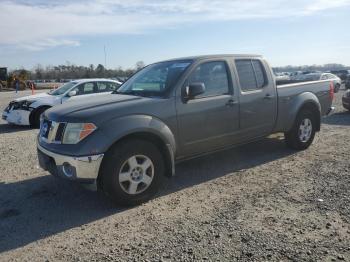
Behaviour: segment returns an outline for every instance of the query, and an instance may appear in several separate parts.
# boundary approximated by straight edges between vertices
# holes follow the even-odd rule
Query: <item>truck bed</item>
[[[293,121],[293,114],[295,114],[300,102],[310,97],[310,101],[313,96],[316,96],[318,99],[320,104],[321,114],[323,116],[327,114],[332,105],[332,99],[330,95],[330,80],[322,80],[318,81],[314,81],[302,82],[279,85],[277,85],[278,101],[278,114],[276,124],[276,132],[289,130],[290,126]]]

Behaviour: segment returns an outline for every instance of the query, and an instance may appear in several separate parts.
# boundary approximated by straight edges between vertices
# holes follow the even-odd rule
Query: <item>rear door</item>
[[[117,83],[105,81],[97,82],[97,93],[100,94],[110,93],[116,90],[119,86]]]
[[[233,141],[229,140],[233,133],[238,131],[238,107],[237,98],[233,91],[231,71],[226,60],[211,60],[201,62],[192,68],[185,82],[177,92],[177,98],[176,103],[180,142],[180,155],[185,156],[205,152],[229,145]],[[190,83],[203,83],[206,89],[204,94],[198,96],[191,100],[187,101],[183,101],[183,92]]]
[[[266,71],[267,65],[263,60],[257,59],[236,59],[235,62],[236,69],[240,87],[240,109],[239,113],[240,127],[240,135],[242,139],[252,139],[267,135],[273,130],[275,124],[277,113],[277,97],[275,84],[270,72]]]

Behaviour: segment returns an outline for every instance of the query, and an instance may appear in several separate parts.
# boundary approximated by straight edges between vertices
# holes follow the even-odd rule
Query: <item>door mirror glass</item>
[[[76,90],[72,90],[74,91],[70,91],[68,94],[68,97],[72,97],[77,95],[77,91]]]
[[[195,83],[191,83],[186,89],[186,95],[187,99],[192,99],[199,95],[203,94],[205,91],[205,84],[201,82],[197,82]]]

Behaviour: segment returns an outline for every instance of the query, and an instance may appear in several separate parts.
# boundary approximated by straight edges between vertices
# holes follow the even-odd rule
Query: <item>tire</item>
[[[50,108],[48,107],[41,107],[37,109],[33,112],[33,116],[31,122],[30,120],[31,124],[31,127],[35,128],[39,128],[40,126],[40,118],[41,114],[45,112],[45,111]]]
[[[103,192],[117,204],[123,206],[132,206],[140,204],[147,201],[155,195],[163,183],[165,178],[165,169],[164,160],[158,148],[153,143],[143,140],[130,139],[117,144],[108,151],[102,164],[100,176],[101,176],[102,188]]]
[[[315,132],[316,122],[316,116],[311,111],[307,110],[302,110],[298,114],[291,130],[285,133],[285,141],[288,147],[298,150],[304,150],[308,148],[313,142],[316,131]],[[311,124],[311,129],[309,128]]]
[[[341,86],[339,85],[341,84],[336,84],[335,87],[334,92],[337,93],[339,92]]]

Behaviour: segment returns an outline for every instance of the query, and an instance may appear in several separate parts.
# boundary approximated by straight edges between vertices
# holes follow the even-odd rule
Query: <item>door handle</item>
[[[226,104],[226,106],[231,106],[231,107],[235,105],[236,104],[238,103],[235,101],[236,100],[230,99]]]
[[[264,99],[268,99],[268,100],[273,98],[275,97],[269,94],[266,94],[264,97]]]

